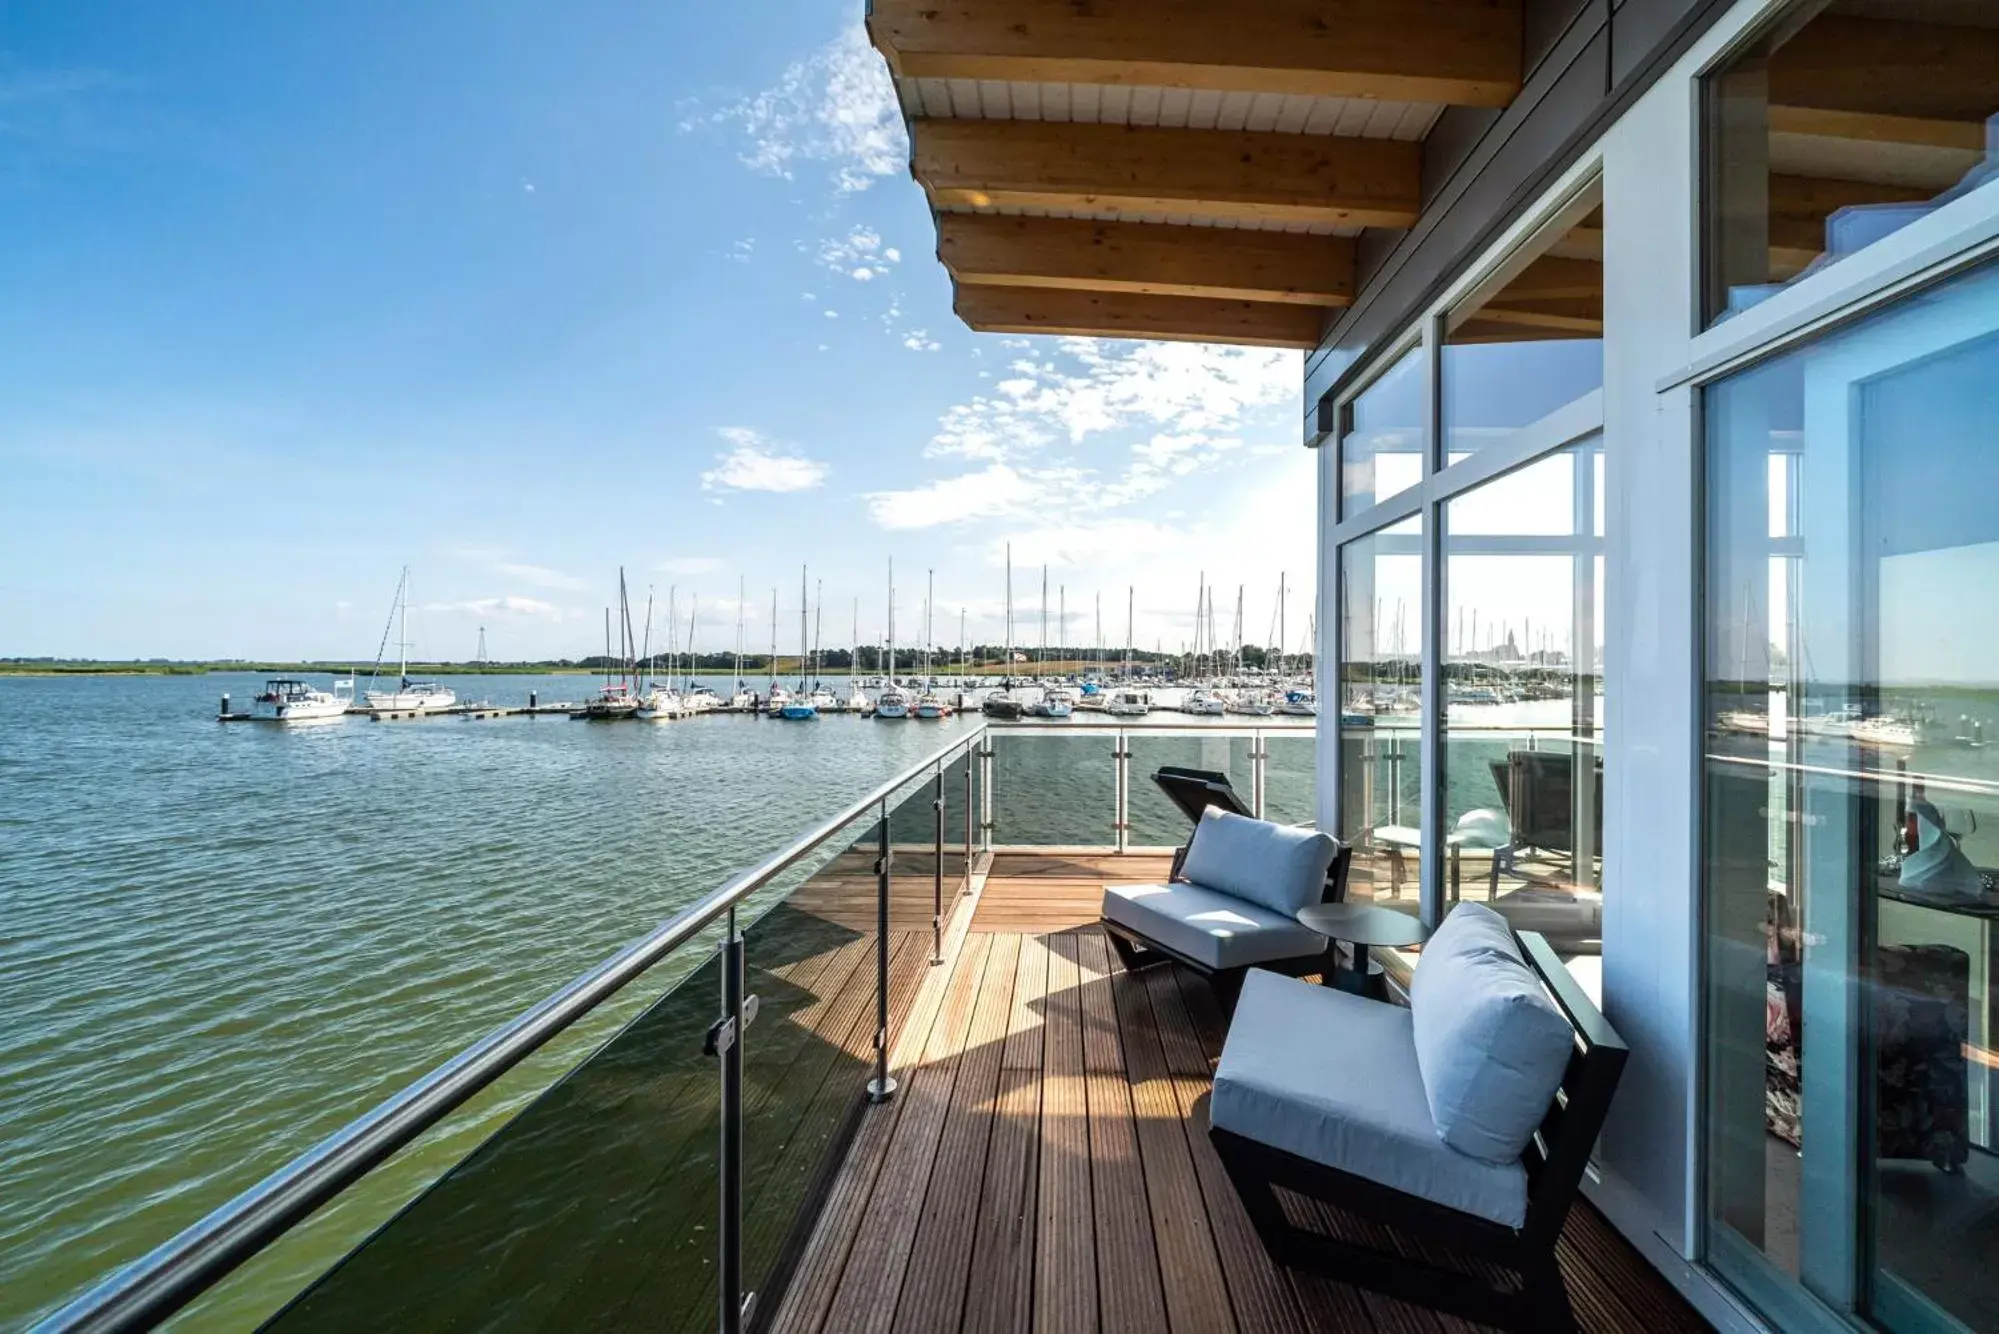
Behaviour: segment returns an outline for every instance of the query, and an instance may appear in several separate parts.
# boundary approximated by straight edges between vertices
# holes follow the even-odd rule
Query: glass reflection
[[[1988,271],[1909,300],[1840,334],[1737,375],[1709,391],[1705,873],[1708,992],[1708,1184],[1711,1261],[1748,1295],[1790,1323],[1831,1326],[1837,1311],[1893,1330],[1987,1328],[1999,1306],[1999,1158],[1993,1155],[1999,1077],[1992,981],[1999,955],[1999,748],[1986,744],[1999,717],[1999,622],[1990,599],[1999,571],[1992,422],[1999,419],[1999,272]]]
[[[1421,787],[1419,712],[1421,697],[1421,518],[1412,518],[1345,545],[1341,550],[1342,610],[1339,672],[1341,760],[1341,838],[1355,846],[1348,896],[1416,914],[1420,911]]]
[[[1420,346],[1410,349],[1347,406],[1347,423],[1340,441],[1341,481],[1341,514],[1349,517],[1420,482],[1424,474],[1423,454],[1425,433],[1423,354]]]
[[[1598,498],[1601,437],[1594,436],[1454,498],[1445,508],[1445,619],[1442,757],[1447,902],[1469,899],[1492,904],[1519,929],[1543,932],[1567,956],[1600,954],[1602,910],[1602,546]],[[1571,964],[1588,986],[1600,975],[1590,959]]]
[[[1764,33],[1705,81],[1706,316],[1714,324],[1758,303],[1793,281],[1838,262],[1999,177],[1999,23],[1990,4],[1960,0],[1814,0],[1789,7]]]

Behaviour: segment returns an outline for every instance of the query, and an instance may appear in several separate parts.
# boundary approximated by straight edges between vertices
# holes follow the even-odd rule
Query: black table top
[[[1309,905],[1296,913],[1299,922],[1312,930],[1337,940],[1370,947],[1398,948],[1422,944],[1431,933],[1413,913],[1400,911],[1365,902]]]

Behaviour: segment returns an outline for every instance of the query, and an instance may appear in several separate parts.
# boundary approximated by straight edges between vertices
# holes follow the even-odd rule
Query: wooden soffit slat
[[[1263,231],[944,212],[938,215],[939,258],[957,281],[966,284],[1090,290],[1334,307],[1350,304],[1354,286],[1354,244],[1351,239]]]
[[[1193,297],[960,283],[956,287],[955,311],[963,321],[976,331],[1018,334],[1062,334],[1264,346],[1308,350],[1316,346],[1321,332],[1321,311],[1315,307],[1269,302],[1232,301]]]
[[[922,118],[912,122],[914,172],[936,206],[1015,207],[1204,216],[1238,222],[1288,221],[1348,226],[1413,226],[1420,210],[1420,145],[1410,142],[1259,132],[1180,129],[1081,123]]]
[[[1365,98],[1496,107],[1507,105],[1521,86],[1522,19],[1518,0],[1129,0],[873,0],[867,22],[872,39],[898,76],[1131,85]]]

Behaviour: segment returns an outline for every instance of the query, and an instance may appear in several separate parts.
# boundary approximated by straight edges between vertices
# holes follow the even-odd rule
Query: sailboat
[[[823,661],[821,650],[821,632],[823,621],[823,580],[815,588],[813,611],[813,625],[811,657],[813,686],[808,698],[818,714],[844,711],[845,703],[822,681]]]
[[[650,651],[654,598],[649,590],[641,652],[639,662],[655,673],[655,680],[640,689],[636,697],[637,705],[634,716],[641,720],[652,721],[665,721],[680,717],[681,711],[677,694],[657,679],[656,670]],[[670,591],[668,641],[672,636],[672,626],[677,618],[675,613],[674,591]],[[634,672],[635,681],[639,679],[639,672]]]
[[[925,639],[923,673],[924,688],[915,701],[915,717],[925,720],[938,720],[951,716],[953,710],[936,688],[935,678],[932,674],[931,647],[934,640],[932,620],[934,600],[934,570],[929,572],[925,604]]]
[[[619,576],[620,596],[620,639],[617,656],[613,656],[611,642],[611,612],[606,608],[605,631],[606,635],[605,680],[597,695],[585,703],[583,714],[585,718],[596,721],[612,721],[633,718],[641,704],[632,687],[631,629],[624,573],[621,567]],[[618,677],[613,681],[611,668],[615,664],[619,666]]]
[[[739,575],[738,615],[734,656],[734,686],[728,706],[735,711],[747,712],[754,708],[754,695],[747,688],[743,673],[743,652],[745,641],[745,617],[746,611],[745,588],[743,579]]]
[[[1047,566],[1043,564],[1040,615],[1040,646],[1035,668],[1035,679],[1040,688],[1039,697],[1025,710],[1031,716],[1054,719],[1071,717],[1073,713],[1073,700],[1064,693],[1043,684],[1041,680],[1048,654],[1047,617]]]
[[[457,699],[454,691],[437,683],[412,681],[408,674],[408,604],[409,566],[402,569],[390,615],[389,627],[395,626],[400,616],[399,686],[393,691],[367,690],[363,698],[370,709],[379,712],[404,712],[446,709],[456,705]],[[371,674],[371,682],[379,673],[381,654],[379,649],[375,673]],[[385,626],[384,649],[389,628]]]
[[[853,608],[853,622],[847,695],[842,708],[847,711],[865,715],[872,711],[873,706],[861,690],[858,672],[859,626],[859,598],[855,597]]]
[[[812,720],[818,717],[817,707],[807,690],[806,677],[809,663],[807,633],[808,608],[806,602],[807,579],[805,567],[801,567],[800,650],[799,662],[800,678],[797,690],[776,710],[777,716],[787,720]]]
[[[889,567],[889,587],[887,633],[887,667],[884,686],[876,697],[874,715],[878,719],[901,720],[911,715],[912,701],[908,693],[898,686],[895,680],[894,613],[895,591],[892,560]]]
[[[1013,659],[1013,623],[1011,585],[1011,547],[1009,542],[1006,548],[1006,577],[1005,646],[1003,650],[1004,672],[1000,686],[987,694],[981,704],[982,712],[988,717],[1003,721],[1020,719],[1023,711],[1021,701],[1012,693],[1011,670]]]
[[[769,716],[778,717],[790,701],[790,692],[784,689],[777,679],[777,639],[778,597],[777,590],[773,588],[771,607],[771,647],[769,663],[770,675],[764,701],[764,711]]]

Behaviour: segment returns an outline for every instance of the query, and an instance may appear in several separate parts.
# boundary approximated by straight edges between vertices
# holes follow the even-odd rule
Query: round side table
[[[1329,969],[1325,982],[1345,991],[1375,999],[1386,999],[1385,979],[1380,965],[1369,960],[1370,948],[1402,948],[1425,943],[1431,932],[1414,915],[1364,902],[1311,905],[1297,911],[1297,920],[1309,929],[1352,946],[1353,969]]]

